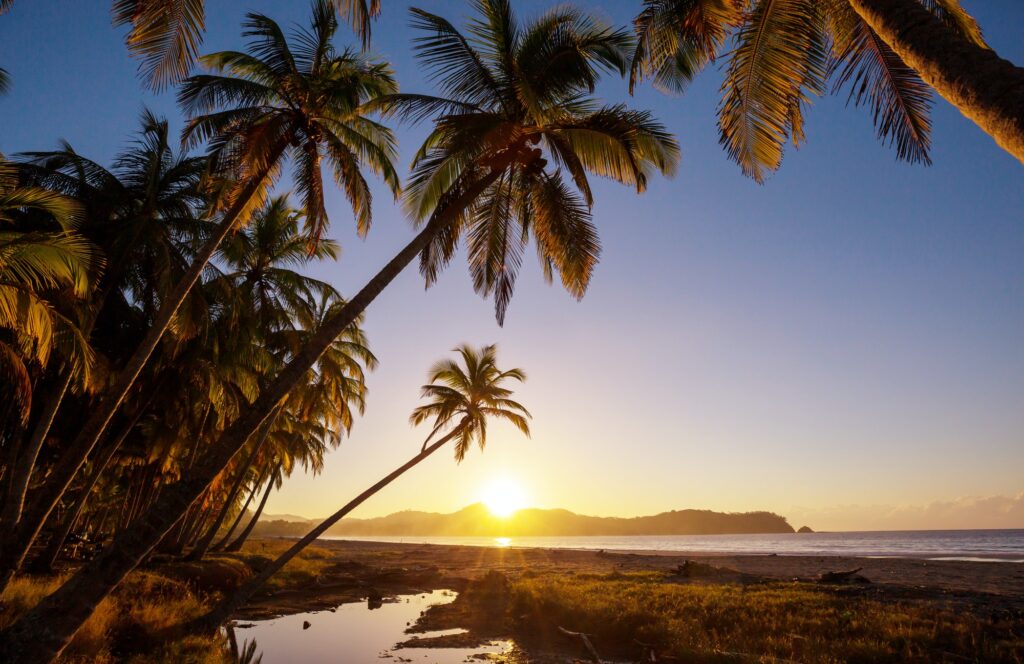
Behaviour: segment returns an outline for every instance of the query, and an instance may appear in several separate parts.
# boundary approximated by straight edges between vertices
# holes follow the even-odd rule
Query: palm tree
[[[413,410],[410,423],[416,426],[433,419],[433,425],[418,454],[360,494],[318,525],[200,620],[199,624],[210,631],[218,628],[277,572],[333,525],[375,494],[448,443],[454,441],[454,455],[456,462],[461,462],[475,442],[482,451],[486,444],[488,419],[506,420],[528,437],[530,415],[525,407],[511,399],[512,391],[503,385],[509,381],[525,381],[525,373],[519,369],[501,370],[497,367],[496,348],[493,344],[479,349],[463,344],[453,350],[459,354],[461,362],[449,359],[438,362],[429,370],[429,384],[423,386],[421,396],[431,401]]]
[[[302,196],[310,246],[315,245],[329,223],[323,201],[322,162],[326,160],[353,207],[361,234],[368,231],[371,221],[371,195],[360,168],[367,167],[381,176],[396,195],[401,185],[392,165],[396,145],[391,131],[361,114],[360,107],[367,101],[398,89],[389,67],[349,51],[337,53],[331,42],[338,23],[326,0],[315,1],[311,28],[297,30],[292,48],[279,25],[264,15],[249,14],[245,25],[252,53],[225,51],[202,57],[202,64],[227,74],[205,74],[191,77],[182,88],[178,99],[193,116],[185,132],[186,142],[209,141],[214,174],[230,178],[217,225],[174,287],[163,296],[150,328],[67,449],[62,465],[52,474],[46,499],[40,502],[34,519],[24,520],[11,546],[4,551],[2,584],[11,578],[52,510],[99,441],[110,422],[222,241],[261,205],[264,192],[272,184],[287,155],[296,163],[293,178]]]
[[[112,11],[115,26],[129,25],[130,29],[125,39],[129,52],[140,59],[140,74],[149,86],[158,91],[187,78],[202,42],[205,25],[205,0],[114,0]],[[369,43],[372,19],[380,13],[380,0],[331,0],[334,7],[353,27],[365,46]],[[4,0],[8,6],[14,0]]]
[[[64,291],[71,297],[73,307],[80,307],[87,297],[101,263],[93,245],[73,230],[81,221],[81,207],[72,199],[48,190],[19,184],[19,169],[0,155],[0,376],[9,388],[5,407],[11,416],[0,432],[5,447],[6,485],[0,523],[8,528],[17,522],[43,437],[34,433],[25,445],[20,441],[32,407],[32,395],[37,382],[32,378],[30,366],[46,369],[53,352],[60,356],[64,377],[63,389],[73,386],[90,387],[94,356],[78,314],[64,310],[51,295]],[[46,406],[40,410],[36,429],[48,427],[57,409]],[[49,219],[56,223],[57,230],[50,230],[46,224]],[[42,214],[43,219],[29,218],[30,213]]]
[[[141,59],[139,68],[141,76],[152,89],[160,91],[171,85],[181,82],[189,73],[196,59],[205,28],[205,0],[113,0],[112,10],[114,26],[130,26],[125,42],[131,54]],[[380,14],[380,0],[330,0],[335,9],[354,28],[364,47],[368,46],[371,34],[371,20]],[[6,70],[0,69],[0,94],[4,91],[8,82]],[[13,0],[0,0],[0,14],[5,13],[13,5]]]
[[[730,51],[719,112],[720,142],[745,173],[760,182],[780,166],[786,142],[802,143],[804,107],[812,96],[826,93],[831,78],[833,91],[849,88],[849,100],[872,110],[879,139],[894,145],[899,159],[929,164],[931,87],[935,89],[1020,159],[1024,154],[1024,71],[997,57],[986,45],[977,24],[954,0],[910,0],[867,2],[856,0],[760,0],[750,4],[736,0],[647,0],[635,23],[638,39],[632,65],[630,88],[643,79],[652,79],[659,89],[680,93],[694,76],[717,57],[731,36],[736,44]],[[909,38],[926,44],[912,53]]]
[[[221,253],[229,268],[225,278],[242,301],[241,309],[256,319],[262,335],[285,356],[301,345],[301,336],[321,323],[328,310],[341,304],[338,295],[330,285],[294,271],[315,259],[336,258],[339,246],[326,238],[315,244],[312,255],[300,231],[301,213],[290,207],[286,195],[271,200],[256,216],[252,223],[225,243]],[[330,431],[332,447],[339,443],[341,433],[350,429],[353,420],[349,405],[355,403],[361,411],[364,405],[365,386],[362,362],[369,368],[376,367],[376,359],[369,350],[361,330],[356,326],[335,342],[311,373],[309,385],[320,386],[319,393],[306,386],[291,392],[284,408],[297,413],[297,420]],[[195,561],[206,553],[242,488],[249,467],[270,435],[278,414],[265,424],[260,435],[255,436],[247,461],[234,474],[235,480],[220,510],[203,537],[188,556]]]
[[[500,317],[511,293],[510,280],[494,273],[496,262],[507,259],[510,268],[518,258],[514,223],[530,224],[547,274],[559,271],[563,284],[579,297],[588,284],[598,248],[589,213],[590,191],[587,172],[609,177],[643,191],[652,172],[672,173],[679,157],[677,141],[648,113],[598,104],[591,95],[602,71],[626,72],[631,41],[626,32],[613,30],[572,7],[559,7],[527,26],[518,25],[508,0],[480,0],[474,5],[481,15],[472,25],[472,42],[443,18],[414,9],[415,22],[425,33],[416,47],[447,98],[424,95],[393,96],[374,106],[413,120],[441,112],[437,127],[419,154],[412,201],[427,219],[416,236],[353,297],[329,319],[226,430],[187,477],[163,490],[146,515],[116,537],[112,545],[6,632],[3,654],[13,661],[45,662],[55,657],[96,606],[177,522],[324,352],[406,266],[422,253],[428,276],[445,265],[467,227],[493,230],[495,251],[489,251],[480,289],[494,293]],[[524,207],[514,209],[500,198],[510,192]],[[561,168],[550,170],[544,153]],[[489,215],[494,224],[481,223]]]
[[[918,73],[925,82],[993,138],[1000,147],[1024,163],[1024,69],[1000,57],[985,44],[975,23],[960,7],[955,0],[850,0],[850,5],[873,32],[891,48],[894,53]],[[937,10],[943,20],[928,15],[925,7]]]
[[[92,245],[73,230],[79,224],[81,209],[73,200],[41,188],[20,186],[17,166],[0,156],[0,329],[7,330],[7,335],[0,338],[0,372],[12,390],[9,395],[18,419],[24,423],[31,408],[32,386],[26,362],[35,362],[45,367],[52,352],[58,350],[72,373],[82,383],[87,383],[92,363],[92,352],[77,322],[61,314],[45,296],[47,291],[69,289],[75,298],[82,299],[87,295],[91,281],[91,273],[99,264]],[[18,223],[18,218],[31,211],[39,212],[58,224],[60,230],[53,231],[29,219]]]
[[[127,327],[123,318],[107,326],[103,320],[113,318],[107,306],[117,299],[116,311],[122,313],[132,310],[129,300],[141,304],[144,321],[152,320],[161,299],[188,265],[187,257],[203,226],[195,221],[205,203],[199,187],[206,164],[205,159],[173,152],[167,122],[144,110],[138,136],[130,147],[119,154],[110,170],[79,154],[67,143],[60,151],[29,153],[30,162],[20,166],[32,181],[52,196],[63,196],[74,200],[82,212],[78,231],[101,247],[111,267],[94,284],[88,296],[88,312],[82,327],[83,336],[89,337],[97,324],[117,329]],[[31,508],[22,515],[28,480],[37,455],[71,383],[72,375],[68,372],[56,378],[20,461],[29,474],[19,473],[19,480],[12,488],[0,519],[4,530],[1,586],[17,571],[39,531],[64,493],[84,460],[72,449],[63,455],[31,502]],[[126,359],[119,350],[124,341],[118,338],[104,349],[114,365]],[[93,346],[103,346],[103,339],[93,339]]]

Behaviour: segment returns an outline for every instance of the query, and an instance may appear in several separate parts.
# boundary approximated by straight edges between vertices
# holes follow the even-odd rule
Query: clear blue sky
[[[450,510],[474,501],[487,484],[503,476],[521,484],[534,504],[599,514],[637,514],[691,506],[725,510],[772,509],[820,528],[887,526],[891,511],[969,496],[1001,497],[1023,527],[1024,453],[1024,168],[942,100],[935,104],[933,167],[902,164],[876,140],[868,111],[845,107],[845,96],[820,99],[809,114],[807,146],[788,152],[782,170],[762,187],[743,177],[718,146],[714,114],[721,76],[712,68],[682,97],[665,97],[645,87],[629,103],[653,110],[681,139],[684,162],[673,181],[657,180],[643,197],[608,182],[597,186],[595,213],[605,250],[590,292],[581,303],[542,282],[537,266],[528,261],[503,330],[494,323],[491,304],[474,295],[463,263],[456,263],[428,293],[414,270],[403,275],[370,309],[366,328],[383,366],[370,378],[370,409],[318,479],[295,477],[271,501],[268,511],[323,515],[416,450],[422,435],[405,424],[427,366],[458,342],[499,342],[504,363],[523,367],[531,377],[518,395],[536,416],[530,441],[498,428],[485,455],[475,453],[458,468],[449,457],[433,459],[361,509],[361,517],[407,508]],[[172,96],[145,93],[109,16],[109,1],[17,0],[11,13],[0,17],[0,63],[13,77],[12,93],[0,99],[0,152],[54,148],[61,137],[85,155],[105,163],[126,143],[144,104],[181,124]],[[331,234],[344,244],[341,262],[319,267],[316,273],[351,293],[411,237],[407,221],[378,185],[374,228],[365,242],[355,236],[349,210],[338,191],[330,192]],[[210,0],[205,51],[242,47],[239,25],[245,10],[261,11],[285,23],[306,20],[306,1]],[[394,63],[404,91],[431,90],[412,58],[405,2],[384,0],[384,13],[375,26],[374,50]],[[1014,0],[963,0],[1001,55],[1024,64],[1024,5]],[[628,22],[640,2],[582,3],[619,25]],[[465,3],[423,0],[419,6],[457,20],[469,13]],[[400,131],[404,165],[424,132]],[[607,100],[625,99],[624,84],[612,80],[600,88]],[[521,15],[535,14],[551,2],[516,2]],[[337,41],[353,41],[344,27]]]

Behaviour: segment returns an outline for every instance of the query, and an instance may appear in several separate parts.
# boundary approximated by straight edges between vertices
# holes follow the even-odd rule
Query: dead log
[[[557,628],[561,633],[571,638],[575,638],[579,639],[595,664],[605,664],[590,639],[589,635],[579,632],[570,631],[560,626]]]

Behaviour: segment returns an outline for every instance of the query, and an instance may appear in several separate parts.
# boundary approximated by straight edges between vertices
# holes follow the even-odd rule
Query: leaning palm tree
[[[879,138],[894,145],[899,159],[929,164],[931,88],[937,91],[1017,158],[1024,160],[1024,72],[989,50],[974,19],[954,0],[787,0],[646,0],[635,22],[638,40],[631,71],[631,88],[642,79],[651,79],[660,89],[677,92],[721,53],[732,38],[719,113],[720,141],[746,174],[760,182],[780,166],[786,142],[802,143],[804,107],[812,95],[833,91],[849,88],[849,101],[870,107]]]
[[[88,337],[96,324],[110,318],[108,305],[122,297],[140,305],[145,322],[153,321],[161,301],[188,266],[187,256],[206,230],[197,218],[206,202],[200,187],[207,160],[174,151],[167,122],[144,110],[140,130],[132,144],[118,155],[109,169],[80,154],[67,144],[59,151],[28,153],[29,162],[19,166],[32,182],[52,196],[71,198],[82,211],[78,232],[101,246],[110,267],[93,284],[88,296],[88,312],[81,331]],[[63,452],[23,514],[29,478],[23,472],[12,486],[0,517],[0,527],[5,532],[0,549],[0,588],[21,565],[37,534],[67,490],[69,477],[74,477],[82,463],[81,447],[71,447]],[[31,474],[38,453],[72,383],[72,373],[67,370],[53,382],[19,460]],[[132,356],[112,355],[115,364]]]
[[[202,273],[226,237],[262,205],[264,195],[289,156],[296,166],[292,174],[303,200],[308,239],[312,248],[328,226],[321,169],[325,161],[353,207],[360,233],[367,233],[372,219],[370,189],[360,169],[365,167],[381,175],[396,196],[401,185],[392,164],[396,149],[392,131],[362,115],[361,106],[376,97],[398,90],[389,66],[349,51],[338,53],[331,43],[338,26],[332,7],[324,0],[314,1],[311,29],[297,29],[290,44],[279,24],[264,15],[249,14],[244,27],[251,40],[249,53],[226,51],[205,56],[200,61],[215,72],[191,77],[182,87],[178,99],[192,116],[185,133],[186,142],[209,142],[214,174],[228,179],[217,224],[173,288],[162,297],[151,326],[64,453],[64,460],[51,476],[46,498],[35,511],[39,516],[21,524],[12,546],[4,549],[1,584],[10,579],[59,499],[86,461]]]
[[[32,436],[26,445],[21,440],[32,406],[33,391],[37,386],[30,374],[30,366],[46,368],[54,354],[60,357],[66,386],[90,387],[94,353],[81,324],[81,316],[60,306],[53,295],[66,293],[73,309],[78,309],[87,298],[101,263],[95,247],[74,230],[81,221],[81,207],[72,199],[46,189],[20,184],[19,168],[0,156],[0,377],[5,385],[6,408],[13,414],[13,426],[0,426],[0,439],[6,439],[4,463],[6,467],[3,508],[0,512],[0,524],[9,529],[17,521],[42,442],[42,437]],[[37,427],[54,414],[50,408],[38,409]]]
[[[483,451],[486,444],[488,420],[506,420],[528,437],[530,415],[526,408],[512,399],[512,391],[504,385],[510,381],[525,381],[525,373],[519,369],[500,370],[497,365],[496,347],[490,344],[479,349],[463,344],[454,349],[462,362],[450,359],[440,361],[429,370],[429,384],[423,386],[421,395],[430,402],[414,409],[409,421],[415,426],[432,419],[433,425],[418,454],[360,494],[318,525],[200,620],[203,627],[210,630],[218,628],[277,572],[328,529],[386,486],[447,444],[453,442],[455,462],[461,462],[474,443]]]
[[[496,273],[503,260],[511,270],[520,258],[520,233],[529,232],[535,240],[547,275],[558,271],[564,285],[578,297],[584,293],[597,258],[598,243],[590,217],[591,196],[587,173],[605,176],[644,191],[652,172],[673,173],[679,156],[677,141],[649,113],[599,104],[591,95],[602,72],[626,73],[630,35],[605,26],[580,10],[563,6],[524,26],[515,19],[509,0],[478,0],[474,5],[479,15],[466,36],[441,17],[414,9],[415,24],[425,33],[417,42],[418,52],[445,96],[393,96],[375,107],[413,120],[441,113],[435,130],[417,158],[412,204],[424,218],[415,237],[307,341],[255,400],[229,425],[186,479],[166,487],[146,514],[118,535],[106,552],[84,567],[6,632],[1,653],[12,661],[50,662],[97,606],[179,520],[333,342],[416,257],[422,255],[428,278],[451,258],[462,237],[477,231],[493,233],[493,250],[478,253],[479,290],[494,293],[500,318],[511,294],[511,280]]]

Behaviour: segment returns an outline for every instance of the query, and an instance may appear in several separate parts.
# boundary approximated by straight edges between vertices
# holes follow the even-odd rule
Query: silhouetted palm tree
[[[497,365],[495,345],[490,345],[477,349],[465,344],[455,348],[461,362],[449,359],[440,361],[429,370],[429,384],[422,386],[422,397],[431,401],[415,409],[409,420],[414,426],[433,419],[433,427],[422,445],[420,453],[370,487],[322,522],[222,602],[198,622],[206,629],[216,629],[252,596],[271,577],[333,525],[386,486],[450,442],[454,442],[454,458],[460,463],[474,442],[482,451],[486,444],[488,419],[506,420],[528,437],[530,415],[526,408],[512,399],[512,391],[504,385],[510,381],[525,381],[525,373],[519,369],[500,370]]]
[[[487,253],[480,289],[495,293],[500,317],[511,291],[511,282],[492,271],[499,260],[516,261],[516,224],[533,220],[532,231],[546,268],[559,271],[563,282],[575,295],[583,295],[596,258],[596,239],[590,221],[588,172],[612,178],[643,191],[652,172],[672,173],[679,157],[677,141],[649,114],[619,106],[601,107],[591,96],[600,74],[608,69],[624,74],[628,64],[629,34],[606,27],[588,15],[568,7],[556,9],[525,27],[517,23],[508,0],[479,0],[472,34],[476,47],[444,19],[418,10],[413,14],[426,34],[418,42],[420,53],[446,97],[398,96],[378,106],[413,119],[441,112],[438,126],[418,157],[413,202],[428,219],[414,239],[314,334],[226,431],[185,478],[164,488],[146,514],[117,535],[106,551],[84,567],[7,631],[3,654],[15,661],[51,661],[95,608],[185,514],[293,388],[333,342],[413,259],[422,254],[427,273],[444,265],[471,219],[487,214],[494,222],[475,226],[509,233],[494,238],[496,246],[507,240],[510,248]],[[522,184],[530,193],[514,191],[515,200],[531,205],[531,210],[504,205],[499,196]],[[545,152],[559,169],[549,170]],[[572,185],[563,178],[561,168],[568,172]]]
[[[202,63],[228,75],[202,74],[188,79],[178,95],[183,106],[194,115],[185,132],[186,140],[210,142],[213,173],[228,179],[217,226],[191,258],[191,263],[172,288],[164,294],[148,331],[67,448],[62,465],[51,474],[47,495],[33,511],[33,519],[24,519],[11,546],[4,548],[1,585],[11,578],[61,495],[86,461],[195,284],[224,239],[262,204],[263,194],[273,182],[287,156],[297,165],[292,176],[303,198],[305,217],[311,247],[320,238],[328,222],[323,200],[322,163],[325,159],[352,205],[361,234],[367,231],[371,221],[371,194],[359,168],[366,167],[380,174],[397,195],[400,183],[391,163],[396,148],[391,131],[361,115],[360,106],[375,97],[398,89],[389,67],[349,51],[338,54],[331,43],[338,25],[333,10],[325,0],[314,2],[311,28],[297,30],[291,46],[279,25],[263,15],[249,14],[245,25],[251,53],[222,52],[203,57]]]

